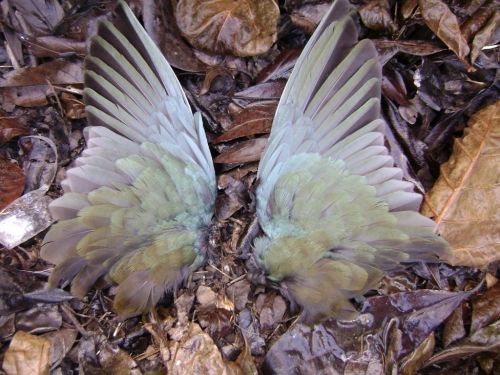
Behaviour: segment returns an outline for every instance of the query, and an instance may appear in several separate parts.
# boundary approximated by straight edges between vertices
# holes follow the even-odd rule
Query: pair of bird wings
[[[401,262],[431,259],[444,250],[446,244],[433,233],[433,222],[416,213],[422,197],[413,192],[413,184],[402,180],[402,171],[396,167],[384,144],[384,123],[380,116],[381,69],[374,46],[369,40],[358,41],[350,6],[346,0],[337,0],[317,28],[298,61],[280,100],[267,146],[259,165],[257,197],[257,216],[264,235],[255,240],[254,256],[271,280],[277,282],[290,299],[303,307],[306,317],[315,319],[354,312],[349,299],[373,287],[385,272],[399,267]],[[122,316],[132,316],[151,310],[165,293],[179,285],[187,275],[201,265],[205,259],[207,229],[212,219],[217,189],[214,168],[200,113],[192,113],[182,88],[171,67],[125,3],[119,0],[114,21],[101,21],[92,42],[86,63],[84,95],[89,126],[83,131],[88,145],[62,183],[65,194],[51,203],[51,212],[58,221],[47,233],[41,256],[56,265],[49,279],[50,287],[71,282],[71,293],[81,297],[101,277],[118,284],[113,308]]]

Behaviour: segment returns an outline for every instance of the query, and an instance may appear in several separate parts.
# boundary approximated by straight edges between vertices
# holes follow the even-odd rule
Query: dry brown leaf
[[[267,137],[262,137],[242,142],[228,147],[223,150],[214,160],[215,163],[235,164],[246,163],[260,160],[261,155],[267,143]]]
[[[25,175],[23,171],[19,166],[4,159],[0,159],[0,211],[16,199],[21,196],[24,189],[25,181]]]
[[[459,24],[456,16],[442,0],[419,0],[418,3],[424,20],[427,25],[462,61],[464,61],[470,50],[467,42],[461,32]]]
[[[476,33],[472,42],[471,59],[471,64],[476,60],[480,53],[482,48],[492,41],[500,27],[500,11],[496,11],[493,15],[484,26]]]
[[[393,32],[397,31],[397,27],[392,19],[391,14],[391,10],[389,2],[386,0],[378,0],[374,1],[372,0],[359,8],[359,13],[362,21],[365,26],[370,29],[375,30]]]
[[[451,264],[483,268],[492,262],[500,260],[500,233],[499,229],[500,209],[500,151],[500,100],[477,113],[469,120],[469,126],[465,129],[463,138],[455,141],[453,153],[448,162],[441,166],[441,175],[431,191],[426,195],[422,212],[436,221],[440,233],[450,244],[452,249]]]
[[[10,71],[10,72],[4,75],[4,78],[0,79],[0,87],[13,87],[39,85],[46,85],[48,81],[52,84],[68,84],[83,83],[83,65],[82,61],[71,61],[63,59],[57,59],[52,61],[45,63],[35,67],[22,68]]]
[[[21,331],[18,331],[14,336],[5,355],[3,363],[3,370],[8,374],[16,375],[20,374],[41,375],[49,374],[49,361],[50,343],[47,339]]]
[[[218,348],[212,339],[207,333],[203,332],[199,325],[195,323],[191,323],[188,327],[182,326],[173,328],[169,333],[174,338],[169,341],[170,351],[170,357],[166,364],[166,366],[171,374],[224,374],[228,375],[247,374],[257,373],[252,357],[243,352],[236,362],[228,361],[224,360]]]
[[[317,4],[306,4],[298,8],[294,8],[290,14],[290,18],[293,24],[305,30],[307,33],[312,34],[322,19],[329,9],[331,5],[330,3],[321,3]]]
[[[275,0],[243,0],[239,1],[227,0],[214,0],[210,1],[194,0],[179,0],[176,9],[176,21],[182,33],[194,47],[216,53],[227,53],[239,56],[251,56],[265,53],[277,39],[277,23],[279,16],[279,8]]]
[[[217,143],[224,142],[252,135],[269,133],[270,131],[277,105],[274,103],[267,103],[263,104],[252,105],[245,108],[233,116],[233,127],[214,140],[213,143]]]
[[[23,120],[19,117],[0,117],[0,145],[7,142],[16,137],[21,135],[25,135],[29,134],[30,130],[26,127]]]

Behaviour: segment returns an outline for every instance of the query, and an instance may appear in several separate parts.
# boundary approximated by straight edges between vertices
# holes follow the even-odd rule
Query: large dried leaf
[[[498,167],[500,163],[500,101],[497,102],[480,111],[471,118],[462,138],[455,141],[453,153],[449,161],[441,166],[441,175],[431,191],[426,195],[422,213],[434,218],[441,234],[450,244],[453,251],[450,261],[454,264],[482,268],[495,261],[500,260],[500,234],[498,227],[500,216],[500,175]]]
[[[49,374],[49,361],[50,343],[47,339],[27,333],[22,331],[18,331],[13,338],[5,355],[3,363],[3,369],[6,374],[21,374],[44,375]]]
[[[279,9],[277,3],[273,0],[243,0],[239,1],[227,0],[213,0],[208,2],[200,0],[181,0],[177,3],[176,14],[177,23],[182,33],[194,47],[217,53],[227,53],[239,56],[249,56],[261,54],[267,51],[276,40],[277,36],[277,23],[279,16]]]
[[[463,61],[468,54],[470,50],[467,42],[461,32],[458,20],[455,15],[443,1],[439,0],[419,0],[418,2],[424,20],[430,29]]]

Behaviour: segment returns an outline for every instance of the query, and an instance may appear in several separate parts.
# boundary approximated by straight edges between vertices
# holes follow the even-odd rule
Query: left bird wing
[[[49,278],[49,284],[53,286],[71,281],[71,292],[81,298],[101,276],[119,284],[113,306],[121,316],[130,316],[151,310],[166,291],[175,287],[193,270],[203,262],[206,230],[211,221],[216,193],[215,173],[200,113],[192,114],[183,90],[172,69],[124,1],[119,1],[114,22],[101,21],[86,58],[85,89],[86,112],[90,126],[83,131],[88,145],[62,183],[65,194],[50,205],[51,212],[58,221],[47,234],[42,249],[42,258],[57,265]]]

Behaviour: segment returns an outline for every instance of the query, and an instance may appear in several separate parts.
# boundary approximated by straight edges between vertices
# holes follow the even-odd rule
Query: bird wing
[[[268,142],[259,166],[259,186],[257,190],[257,216],[265,235],[255,241],[255,255],[272,280],[281,281],[292,299],[304,307],[304,313],[313,319],[334,315],[346,315],[354,310],[347,299],[371,289],[385,272],[397,268],[401,262],[435,259],[446,247],[446,243],[433,233],[434,223],[417,212],[422,198],[414,189],[414,184],[402,180],[402,171],[396,167],[384,143],[384,122],[380,115],[381,68],[374,45],[370,40],[359,40],[349,3],[344,0],[336,0],[312,36],[297,62],[280,100]]]
[[[125,2],[119,1],[114,22],[100,21],[97,33],[92,40],[86,62],[84,95],[89,126],[84,130],[87,146],[61,184],[65,193],[50,205],[51,212],[58,221],[47,234],[42,249],[42,258],[57,265],[48,280],[51,286],[71,281],[72,294],[83,296],[102,275],[119,284],[113,306],[123,316],[135,315],[152,309],[164,293],[179,284],[189,272],[200,265],[204,258],[203,246],[206,227],[210,224],[216,193],[215,173],[200,113],[192,114],[184,92],[172,69]]]

